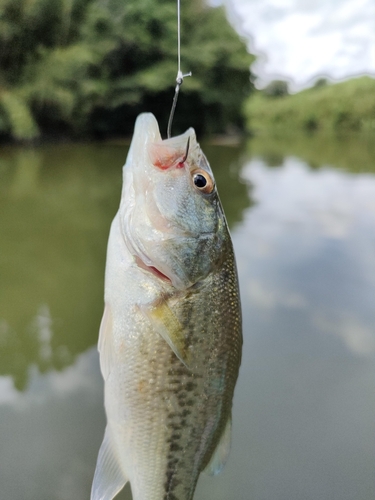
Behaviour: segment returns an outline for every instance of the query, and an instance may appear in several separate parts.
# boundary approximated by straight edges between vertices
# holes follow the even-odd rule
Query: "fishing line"
[[[178,68],[177,72],[175,92],[169,117],[167,131],[167,137],[170,138],[171,136],[171,128],[178,97],[180,88],[183,82],[184,77],[191,76],[192,74],[191,72],[184,74],[181,71],[181,50],[180,46],[181,44],[180,39],[181,41],[180,14],[180,0],[177,0],[177,14],[178,48]]]

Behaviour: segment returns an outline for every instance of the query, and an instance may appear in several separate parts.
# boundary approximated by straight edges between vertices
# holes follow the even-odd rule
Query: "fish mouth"
[[[171,284],[171,279],[154,266],[147,266],[139,256],[135,256],[135,261],[138,267],[152,274],[158,278],[166,282]]]

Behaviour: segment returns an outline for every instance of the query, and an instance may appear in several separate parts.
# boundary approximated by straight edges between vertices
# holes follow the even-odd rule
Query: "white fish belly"
[[[168,414],[172,411],[173,400],[168,393],[168,386],[166,370],[171,356],[171,350],[164,340],[150,329],[143,327],[142,332],[137,335],[125,335],[115,332],[116,342],[115,366],[106,382],[105,393],[105,403],[108,422],[122,469],[131,484],[134,500],[161,500],[164,496],[167,465],[169,431],[166,426]],[[139,318],[141,323],[144,318]]]

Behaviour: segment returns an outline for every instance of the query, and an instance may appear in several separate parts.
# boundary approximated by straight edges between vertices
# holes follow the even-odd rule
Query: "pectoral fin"
[[[203,471],[210,475],[216,475],[220,473],[223,469],[228,458],[230,452],[231,442],[231,431],[232,425],[231,416],[229,416],[228,420],[220,439],[213,453],[209,462]]]
[[[112,500],[116,495],[124,486],[128,480],[125,476],[119,465],[118,461],[115,455],[110,437],[110,434],[107,427],[105,431],[104,438],[99,453],[92,487],[90,500]]]
[[[106,303],[99,331],[98,350],[100,354],[100,364],[101,370],[104,380],[108,378],[112,364],[113,357],[112,332],[112,315],[110,306]]]
[[[141,308],[144,313],[152,324],[156,332],[159,333],[168,344],[181,362],[188,368],[191,360],[189,350],[187,349],[186,342],[184,335],[183,325],[179,321],[165,300],[155,305],[145,306]]]

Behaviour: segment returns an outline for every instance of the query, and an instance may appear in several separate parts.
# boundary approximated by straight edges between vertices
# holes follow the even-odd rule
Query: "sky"
[[[231,20],[239,32],[245,36],[249,44],[249,50],[257,55],[257,60],[251,68],[257,77],[256,86],[262,88],[274,79],[282,79],[290,81],[290,90],[298,90],[312,85],[318,77],[327,77],[334,80],[340,80],[363,74],[375,75],[375,0],[226,0],[222,2],[218,0],[211,3],[225,3]]]

